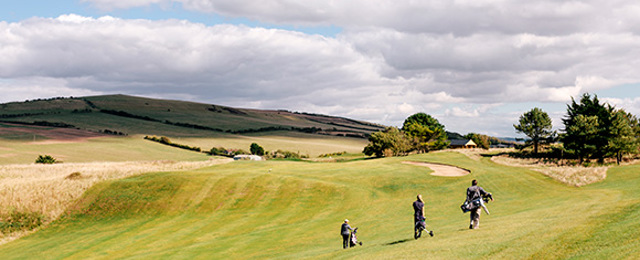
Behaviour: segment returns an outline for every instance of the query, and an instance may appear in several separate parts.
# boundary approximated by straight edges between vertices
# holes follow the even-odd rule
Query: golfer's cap
[[[346,222],[349,222],[349,220],[347,219],[343,220]]]

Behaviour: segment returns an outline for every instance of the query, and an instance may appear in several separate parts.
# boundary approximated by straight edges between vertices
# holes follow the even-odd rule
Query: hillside
[[[59,98],[0,104],[0,132],[0,138],[20,138],[20,135],[35,127],[74,129],[87,132],[111,135],[164,135],[176,137],[206,137],[230,134],[250,134],[280,131],[364,138],[370,133],[385,128],[380,125],[339,117],[293,112],[281,110],[263,110],[235,108],[217,105],[180,101],[154,99],[122,95],[109,95],[73,98]],[[84,135],[79,132],[70,130],[72,134]],[[49,138],[45,134],[41,138]],[[30,134],[24,134],[28,139]]]
[[[640,252],[640,210],[639,173],[637,165],[613,167],[605,181],[582,188],[569,187],[528,169],[495,164],[488,156],[475,160],[458,153],[441,152],[418,155],[343,163],[319,163],[276,161],[260,162],[236,162],[195,170],[147,174],[98,184],[66,211],[61,219],[34,234],[0,246],[0,256],[4,259],[153,259],[157,258],[204,259],[412,259],[419,258],[452,259],[635,259]],[[472,179],[478,179],[483,187],[494,194],[496,200],[488,205],[492,215],[482,215],[480,230],[467,230],[469,214],[461,214],[459,206],[464,199],[464,192]],[[428,228],[434,229],[436,236],[414,240],[412,236],[412,202],[418,193],[423,194],[426,202]],[[464,177],[440,177],[430,175],[428,168],[402,163],[407,160],[421,162],[445,163],[468,169],[472,172]],[[338,227],[346,217],[359,229],[358,237],[365,245],[343,251]]]

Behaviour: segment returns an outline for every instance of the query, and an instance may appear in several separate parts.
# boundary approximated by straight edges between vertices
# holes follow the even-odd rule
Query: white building
[[[235,160],[246,160],[257,161],[261,161],[264,159],[260,156],[256,155],[237,155],[232,158]]]

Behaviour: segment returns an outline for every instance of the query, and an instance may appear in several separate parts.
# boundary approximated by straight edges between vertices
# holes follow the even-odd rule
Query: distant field
[[[24,164],[33,163],[38,156],[48,154],[61,161],[66,162],[111,162],[134,161],[170,160],[179,161],[192,161],[205,160],[209,157],[205,154],[188,151],[162,145],[144,140],[140,137],[101,137],[81,140],[66,140],[18,141],[0,141],[0,165],[11,164]]]
[[[204,160],[209,156],[205,154],[175,148],[144,140],[142,136],[116,137],[108,136],[74,139],[50,139],[46,136],[41,135],[27,134],[24,139],[0,141],[0,164],[33,163],[39,155],[49,154],[58,159],[67,162],[122,161],[167,160],[183,161]],[[315,135],[299,133],[282,132],[274,135],[220,135],[216,137],[198,138],[170,137],[173,142],[202,148],[203,151],[207,151],[214,147],[223,147],[231,149],[242,149],[249,152],[250,143],[257,143],[262,146],[268,151],[273,151],[278,149],[296,152],[314,157],[324,154],[339,152],[360,153],[367,143],[366,139]]]
[[[220,147],[249,150],[251,143],[256,143],[263,147],[266,151],[285,150],[295,152],[312,157],[316,157],[322,154],[326,154],[338,152],[358,153],[362,153],[363,148],[367,145],[368,140],[360,138],[350,138],[331,136],[313,135],[309,134],[286,132],[275,132],[277,133],[245,135],[230,135],[218,137],[202,138],[187,138],[171,139],[175,142],[192,146],[200,147],[208,151],[213,147]]]
[[[143,136],[165,136],[171,139],[174,143],[199,147],[204,151],[219,147],[248,150],[251,143],[257,143],[269,151],[284,150],[314,157],[323,154],[342,152],[359,155],[367,142],[366,135],[385,128],[384,126],[346,118],[281,110],[263,110],[236,108],[210,104],[119,95],[107,95],[75,98],[57,98],[0,104],[0,164],[31,163],[41,154],[49,154],[60,160],[70,162],[164,160],[188,161],[206,159],[205,155],[168,147],[142,140]]]
[[[459,153],[442,152],[404,157],[357,161],[344,163],[317,163],[278,161],[256,162],[237,162],[195,170],[145,174],[120,180],[103,182],[93,187],[54,224],[32,235],[0,246],[0,257],[4,259],[172,258],[191,259],[422,259],[428,258],[443,259],[477,258],[486,259],[635,259],[640,252],[640,165],[615,167],[609,170],[607,180],[580,188],[567,186],[530,169],[500,165],[487,158],[472,159]],[[468,214],[462,214],[459,208],[464,199],[465,190],[472,179],[478,179],[483,187],[494,194],[496,200],[489,204],[491,215],[482,215],[480,230],[468,230]],[[427,224],[437,235],[416,240],[412,238],[412,202],[419,192],[426,198]],[[470,170],[471,174],[461,177],[439,177],[430,175],[427,168],[401,163],[408,160],[450,164]],[[360,230],[359,237],[365,246],[342,250],[339,226],[346,217]]]

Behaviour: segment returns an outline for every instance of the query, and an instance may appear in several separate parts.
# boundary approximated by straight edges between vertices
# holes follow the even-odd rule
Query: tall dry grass
[[[128,162],[70,163],[47,165],[12,165],[0,166],[0,216],[8,216],[12,211],[25,212],[37,212],[45,216],[45,224],[59,218],[66,208],[82,195],[85,191],[98,182],[106,180],[123,178],[149,172],[155,172],[185,170],[195,169],[232,161],[232,159],[213,159],[208,161],[190,162],[158,161]],[[14,239],[22,234],[8,234],[1,240]],[[4,236],[0,232],[0,237]]]
[[[607,166],[588,167],[578,166],[572,166],[558,165],[554,163],[547,163],[539,159],[528,159],[514,158],[504,155],[500,156],[495,156],[490,159],[495,162],[505,165],[523,167],[527,167],[532,169],[566,184],[578,187],[601,181],[606,178],[606,173],[609,167]]]
[[[514,158],[507,155],[499,155],[497,154],[512,152],[516,150],[508,148],[494,149],[486,150],[477,148],[475,149],[449,149],[444,151],[453,151],[463,154],[476,161],[480,160],[483,154],[495,154],[490,158],[494,162],[509,166],[524,167],[530,168],[563,183],[578,187],[601,181],[606,178],[606,173],[609,167],[605,166],[592,167],[574,166],[561,165],[551,162],[546,162],[540,159],[532,159]]]

